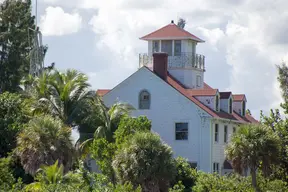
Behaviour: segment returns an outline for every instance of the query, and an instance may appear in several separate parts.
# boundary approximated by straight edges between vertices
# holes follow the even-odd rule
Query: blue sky
[[[147,43],[138,38],[169,23],[172,19],[176,21],[180,17],[186,19],[187,23],[185,29],[207,42],[197,45],[197,53],[206,55],[206,65],[205,82],[221,91],[226,91],[230,90],[234,93],[245,93],[248,101],[248,107],[258,119],[260,110],[269,111],[269,109],[278,107],[281,99],[277,81],[277,73],[275,65],[288,60],[288,13],[286,9],[288,5],[287,0],[217,0],[217,2],[213,0],[146,0],[142,1],[134,0],[107,0],[103,1],[89,0],[38,0],[38,23],[43,34],[43,40],[49,47],[45,62],[46,66],[54,61],[59,69],[75,68],[88,74],[93,89],[104,88],[112,88],[136,70],[138,66],[138,53],[147,52]],[[35,9],[35,0],[33,4]]]

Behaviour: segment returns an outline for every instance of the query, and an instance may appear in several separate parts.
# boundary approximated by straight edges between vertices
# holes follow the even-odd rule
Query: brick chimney
[[[153,69],[154,73],[158,75],[161,78],[166,81],[167,79],[167,75],[168,71],[167,73],[168,63],[168,54],[166,53],[153,53]]]

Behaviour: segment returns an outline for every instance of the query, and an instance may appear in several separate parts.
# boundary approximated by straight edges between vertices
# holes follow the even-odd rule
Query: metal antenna
[[[37,22],[38,18],[38,0],[36,0],[36,4],[35,7],[36,5],[35,10],[35,25],[37,29],[37,24],[38,20]]]
[[[29,28],[28,30],[29,42],[30,40],[30,34],[31,34],[32,42],[32,47],[30,51],[30,67],[29,74],[33,76],[38,76],[42,71],[44,67],[44,58],[46,50],[46,47],[43,46],[42,41],[42,34],[37,25],[37,21],[38,1],[36,0],[36,4],[35,23],[35,29],[33,29]],[[29,30],[33,32],[31,33],[29,33]]]

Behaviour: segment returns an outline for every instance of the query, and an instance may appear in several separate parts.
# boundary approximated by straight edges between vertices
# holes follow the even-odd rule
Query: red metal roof
[[[213,88],[209,86],[209,85],[204,82],[204,86],[203,89],[213,89]]]
[[[245,94],[233,94],[233,101],[241,101],[245,100]]]
[[[246,114],[245,117],[241,116],[234,111],[233,112],[232,114],[227,113],[223,111],[217,112],[201,103],[199,100],[194,97],[193,92],[195,95],[198,91],[199,92],[215,95],[216,94],[218,90],[217,89],[213,89],[208,85],[204,82],[204,89],[200,90],[196,90],[186,89],[179,81],[175,79],[172,75],[168,74],[166,82],[184,96],[190,100],[199,107],[210,115],[215,118],[229,119],[230,120],[237,121],[241,123],[260,123],[250,115]],[[111,90],[108,89],[98,89],[96,93],[97,95],[102,96],[103,96]],[[242,95],[241,96],[237,95],[233,95],[233,99],[236,96],[236,100],[237,99],[241,98],[242,99],[241,101],[246,97]],[[145,67],[149,70],[153,73],[153,71],[147,67]]]
[[[159,39],[157,40],[174,39],[190,39],[199,42],[204,42],[203,40],[199,38],[187,31],[179,27],[175,24],[173,23],[171,23],[155,31],[140,38],[140,39],[145,40],[152,40]]]
[[[97,95],[102,97],[103,96],[111,90],[108,89],[98,89],[96,92]]]
[[[190,96],[215,96],[218,91],[218,89],[188,89],[186,90]]]

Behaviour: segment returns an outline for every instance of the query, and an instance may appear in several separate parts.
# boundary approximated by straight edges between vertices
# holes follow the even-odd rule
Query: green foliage
[[[193,188],[194,192],[234,192],[234,191],[241,192],[254,192],[255,190],[250,181],[252,179],[249,177],[242,177],[238,175],[222,176],[221,176],[217,174],[211,174],[202,172],[198,172],[195,176],[196,180],[196,184]],[[263,192],[267,192],[271,191],[276,192],[283,192],[288,190],[286,183],[280,180],[270,180],[266,179],[261,175],[257,175],[257,176],[259,191]]]
[[[128,182],[128,183],[123,184],[125,185],[119,185],[121,184],[116,185],[116,186],[113,191],[114,192],[125,192],[123,191],[128,192],[140,192],[142,191],[140,186],[139,186],[135,189],[132,184]]]
[[[17,138],[17,144],[16,153],[20,158],[22,164],[26,172],[34,175],[41,165],[50,165],[54,164],[57,159],[61,164],[63,164],[66,171],[71,167],[74,155],[74,148],[71,141],[71,128],[65,126],[61,120],[52,117],[47,115],[45,116],[38,116],[33,118],[25,127],[22,131]]]
[[[274,177],[275,178],[282,179],[288,181],[288,120],[282,118],[278,109],[274,110],[270,110],[270,116],[264,116],[261,112],[261,122],[270,128],[273,132],[279,136],[280,140],[281,153],[280,153],[278,166],[274,166],[273,169],[273,175],[270,176],[270,178]]]
[[[134,118],[124,115],[121,119],[118,127],[114,134],[115,143],[113,142],[109,142],[104,138],[98,139],[94,139],[93,143],[92,143],[89,151],[91,155],[91,157],[97,161],[97,165],[101,171],[101,173],[105,175],[111,179],[112,183],[115,183],[115,175],[114,171],[112,167],[112,161],[115,155],[117,148],[120,149],[124,141],[125,141],[132,138],[135,133],[142,131],[147,131],[151,129],[151,123],[146,117],[142,117]]]
[[[284,113],[287,114],[288,114],[288,78],[287,80],[288,74],[288,68],[286,64],[285,63],[281,63],[283,64],[277,66],[278,70],[278,79],[277,77],[279,84],[280,82],[280,88],[282,93],[282,97],[284,101],[285,102],[281,104],[281,106],[284,110]]]
[[[232,136],[231,141],[226,147],[225,152],[227,158],[232,161],[232,165],[235,171],[242,174],[245,169],[249,168],[251,173],[253,186],[257,189],[256,170],[261,167],[263,174],[267,177],[271,172],[271,165],[277,162],[280,152],[280,141],[278,136],[274,133],[267,126],[260,124],[249,124],[245,125],[242,125],[238,131]]]
[[[175,177],[175,179],[173,183],[170,184],[173,186],[179,184],[180,181],[181,183],[184,187],[183,191],[189,192],[189,190],[190,192],[193,185],[194,187],[196,178],[194,177],[196,170],[192,169],[190,165],[187,161],[187,160],[181,157],[177,157],[174,161],[176,168],[177,173]]]
[[[105,106],[102,100],[98,98],[99,113],[101,120],[102,124],[97,128],[94,134],[95,139],[96,138],[104,138],[108,141],[110,142],[114,142],[114,138],[113,137],[114,133],[117,129],[120,122],[122,118],[128,115],[133,108],[131,105],[124,103],[116,103],[112,105],[109,109]]]
[[[182,192],[187,191],[187,190],[184,185],[183,185],[181,181],[178,182],[178,183],[173,186],[173,188],[171,188],[170,187],[169,192]],[[190,191],[192,190],[190,189],[189,189]]]
[[[198,192],[224,192],[222,191],[229,192],[235,192],[233,191],[242,192],[254,192],[254,190],[248,179],[249,178],[242,177],[235,175],[229,177],[227,176],[220,176],[217,174],[211,174],[202,172],[198,172],[197,175],[196,185],[193,187],[193,191]]]
[[[149,132],[140,132],[135,134],[132,138],[128,140],[124,143],[122,148],[118,150],[116,155],[113,161],[113,167],[120,183],[131,182],[135,186],[141,185],[143,192],[150,191],[168,190],[170,182],[174,179],[175,173],[175,168],[172,156],[172,151],[170,147],[165,144],[163,144],[159,136]]]
[[[87,156],[89,147],[90,146],[93,139],[98,139],[103,138],[109,142],[114,142],[114,133],[118,127],[119,124],[122,118],[126,117],[130,112],[133,108],[131,105],[123,103],[118,103],[114,104],[109,108],[106,107],[103,102],[100,98],[96,96],[94,100],[95,109],[97,109],[98,114],[96,118],[100,122],[97,122],[99,126],[96,129],[94,133],[94,138],[90,138],[81,143],[80,147],[79,147],[83,156]],[[78,142],[79,144],[79,141],[83,141],[83,138],[80,138]],[[79,135],[83,137],[83,133],[79,133],[81,134]],[[91,118],[90,116],[89,119]]]
[[[106,139],[102,138],[103,139],[95,139],[92,144],[90,148],[91,157],[97,161],[97,164],[102,174],[103,174],[110,178],[114,184],[115,180],[114,171],[112,167],[112,160],[114,156],[116,149],[116,147],[114,143],[109,143]]]
[[[34,101],[33,109],[34,113],[42,113],[47,114],[47,113],[60,119],[66,124],[70,126],[73,123],[74,119],[80,111],[82,107],[82,103],[88,99],[92,99],[92,92],[88,90],[89,86],[88,81],[88,77],[84,74],[75,70],[68,70],[63,73],[56,70],[49,71],[44,71],[40,76],[35,78],[29,88],[29,96],[33,98],[35,102]]]
[[[34,18],[31,14],[31,0],[4,0],[4,2],[0,3],[0,19],[1,23],[0,28],[0,47],[3,47],[0,51],[0,92],[8,91],[13,92],[19,90],[19,86],[21,78],[27,75],[29,71],[29,52],[31,49],[31,30],[29,39],[29,28],[35,29],[34,22]]]
[[[22,130],[22,124],[27,122],[28,118],[26,114],[27,104],[26,100],[25,99],[21,97],[21,95],[6,92],[1,94],[0,95],[0,157],[6,157],[10,151],[11,152],[16,146],[16,136],[21,128]]]
[[[12,172],[9,167],[10,161],[10,159],[8,158],[1,158],[0,161],[0,190],[6,190],[6,191],[12,188],[13,184],[14,184],[15,180],[13,176]]]
[[[150,131],[151,129],[151,121],[147,119],[148,118],[144,116],[140,116],[136,118],[130,117],[126,117],[122,118],[117,129],[114,134],[114,137],[116,141],[116,145],[119,147],[120,147],[122,146],[120,145],[132,137],[130,136],[138,132]]]

